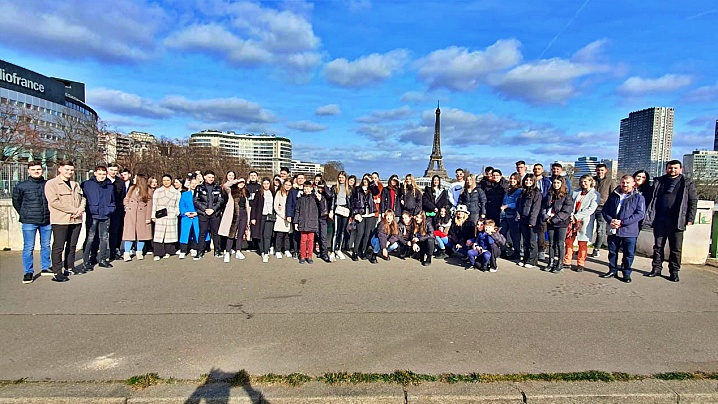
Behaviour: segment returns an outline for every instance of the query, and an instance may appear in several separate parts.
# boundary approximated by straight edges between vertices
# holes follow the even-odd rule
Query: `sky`
[[[0,15],[0,58],[39,73],[86,83],[87,101],[115,131],[146,131],[159,137],[184,138],[202,129],[274,134],[292,139],[294,159],[313,162],[342,161],[350,174],[377,171],[384,177],[411,172],[420,176],[427,167],[432,145],[437,101],[441,107],[442,155],[450,176],[458,166],[477,172],[489,164],[509,173],[518,159],[534,162],[572,161],[581,156],[616,159],[620,120],[633,111],[659,106],[675,108],[674,159],[697,149],[711,149],[718,110],[718,3],[713,0],[675,1],[609,0],[345,1],[242,1],[200,0],[24,1],[4,1]]]

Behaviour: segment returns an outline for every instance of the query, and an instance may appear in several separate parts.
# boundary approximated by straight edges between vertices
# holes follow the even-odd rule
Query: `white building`
[[[684,174],[688,177],[695,180],[712,180],[718,178],[718,151],[702,150],[697,150],[689,154],[684,155],[683,158]]]
[[[323,174],[323,169],[322,165],[318,163],[308,162],[303,162],[299,160],[292,160],[290,170],[293,176],[300,173],[306,176],[313,176],[317,174]]]
[[[599,163],[598,157],[588,156],[584,156],[577,159],[574,164],[574,178],[578,179],[582,176],[586,174],[595,175],[596,167]]]
[[[620,127],[618,161],[618,170],[622,173],[631,174],[638,170],[644,169],[654,178],[663,174],[665,170],[665,163],[671,159],[671,154],[674,124],[674,108],[656,107],[637,111],[631,112],[627,118],[621,120]]]
[[[290,139],[270,134],[238,134],[234,132],[224,132],[213,130],[205,130],[190,135],[189,143],[190,147],[214,147],[232,157],[243,159],[254,169],[265,174],[272,174],[279,173],[281,167],[290,167],[292,160],[292,147]]]

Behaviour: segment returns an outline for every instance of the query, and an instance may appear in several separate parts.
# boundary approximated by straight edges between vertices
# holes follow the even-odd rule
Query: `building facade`
[[[674,125],[674,108],[655,107],[637,111],[631,112],[628,117],[621,120],[619,139],[618,170],[622,173],[631,174],[637,170],[644,169],[653,177],[661,176],[664,172],[666,162],[671,159],[671,154]]]
[[[683,158],[684,174],[688,177],[694,180],[715,180],[718,176],[718,151],[702,150],[697,150],[689,154],[684,155]]]
[[[715,128],[714,143],[714,151],[718,151],[718,120],[716,120]]]
[[[63,135],[69,125],[96,124],[98,117],[97,113],[85,103],[85,87],[84,83],[64,79],[48,77],[0,59],[0,104],[5,114],[21,114],[33,121],[34,127],[43,139],[48,141],[59,140]],[[33,154],[38,155],[37,150],[32,153],[28,149],[27,153],[17,154],[17,159],[26,159]],[[43,155],[47,157],[53,151],[49,150],[42,150]],[[2,128],[3,132],[9,128]]]
[[[292,175],[295,175],[301,173],[306,175],[304,176],[313,176],[317,174],[323,174],[323,169],[322,165],[318,163],[308,162],[304,162],[297,160],[292,160],[290,168]]]
[[[584,156],[577,159],[574,164],[574,177],[577,179],[586,174],[595,175],[596,166],[600,163],[598,157],[588,156]]]
[[[204,130],[190,135],[189,143],[190,147],[216,147],[220,152],[232,157],[245,160],[253,169],[266,174],[279,173],[281,167],[290,167],[292,162],[292,147],[290,139],[270,134],[238,134],[234,132],[224,132],[213,130]]]

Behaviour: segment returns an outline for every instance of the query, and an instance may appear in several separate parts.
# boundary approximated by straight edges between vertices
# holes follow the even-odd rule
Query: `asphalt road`
[[[327,264],[315,259],[315,265],[299,265],[296,260],[284,259],[262,264],[259,257],[251,253],[246,260],[225,264],[211,256],[200,261],[170,259],[154,262],[150,259],[130,263],[116,262],[114,269],[99,269],[58,285],[45,276],[31,284],[23,286],[20,252],[1,252],[0,257],[0,381],[27,377],[32,380],[95,380],[122,379],[149,372],[158,372],[160,376],[193,379],[214,369],[229,372],[245,369],[253,374],[299,372],[316,375],[331,371],[382,372],[405,368],[419,373],[468,372],[502,373],[601,370],[645,374],[666,371],[718,371],[718,272],[715,268],[685,266],[679,283],[645,278],[636,271],[633,284],[597,277],[605,271],[605,258],[590,261],[584,273],[551,274],[500,260],[498,273],[463,271],[463,267],[436,260],[430,268],[423,267],[415,260],[370,263],[345,261]],[[649,260],[637,257],[635,269],[648,271]]]

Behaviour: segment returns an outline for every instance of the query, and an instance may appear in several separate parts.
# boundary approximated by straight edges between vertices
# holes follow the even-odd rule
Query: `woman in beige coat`
[[[177,224],[177,218],[180,214],[179,209],[180,192],[172,186],[173,178],[168,174],[162,175],[162,185],[153,192],[153,198],[152,220],[155,224],[153,243],[153,248],[154,260],[157,261],[163,258],[168,258],[177,251],[175,244],[178,240],[179,236],[179,232]],[[157,214],[161,211],[161,215]]]
[[[241,251],[243,241],[246,237],[248,227],[250,206],[244,178],[236,179],[236,175],[233,171],[229,171],[226,175],[226,181],[223,185],[222,188],[226,195],[227,202],[222,217],[219,228],[218,233],[222,238],[222,243],[224,246],[224,262],[229,264],[232,251],[236,251],[236,258],[241,260],[245,258]]]
[[[141,260],[143,256],[142,252],[144,247],[145,241],[152,239],[151,219],[152,217],[152,191],[148,188],[147,178],[141,174],[137,174],[134,184],[129,189],[123,201],[125,209],[124,225],[123,229],[124,251],[123,259],[127,262],[131,260],[130,252],[133,242],[137,241],[137,258]]]

